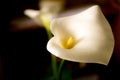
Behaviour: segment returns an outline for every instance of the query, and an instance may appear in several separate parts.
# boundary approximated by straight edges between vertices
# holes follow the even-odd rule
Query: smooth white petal
[[[105,18],[99,7],[100,6],[95,5],[91,7],[78,14],[75,15],[62,18],[59,18],[52,21],[51,26],[51,32],[53,33],[54,37],[48,42],[47,47],[48,51],[55,55],[56,56],[61,58],[64,59],[72,61],[80,62],[93,63],[98,63],[107,65],[111,57],[113,51],[114,45],[114,40],[111,28],[108,22]],[[71,36],[74,37],[76,43],[74,47],[70,49],[65,49],[60,46],[61,43],[60,42],[65,39]]]

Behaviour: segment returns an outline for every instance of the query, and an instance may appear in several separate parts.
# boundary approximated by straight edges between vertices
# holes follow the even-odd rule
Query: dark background
[[[0,3],[0,48],[0,80],[24,80],[22,79],[30,80],[28,79],[36,80],[40,80],[40,79],[46,72],[46,68],[49,66],[50,62],[50,55],[46,49],[46,44],[48,40],[46,32],[44,28],[42,28],[39,26],[33,29],[28,28],[24,29],[11,31],[11,28],[15,25],[11,25],[11,21],[18,18],[19,17],[26,17],[23,13],[24,10],[29,8],[32,9],[39,9],[38,6],[38,0],[2,0]],[[112,28],[116,42],[115,45],[114,53],[113,54],[110,62],[108,66],[106,66],[95,64],[88,64],[88,66],[84,69],[82,70],[78,68],[74,68],[73,71],[73,77],[77,77],[82,74],[91,73],[96,73],[100,76],[100,80],[119,80],[120,68],[119,70],[120,64],[119,66],[120,62],[120,37],[119,38],[120,32],[119,33],[120,27],[120,22],[119,24],[120,18],[120,7],[119,2],[118,2],[115,0],[84,0],[85,1],[79,0],[66,0],[65,9],[66,10],[68,10],[74,7],[77,7],[82,5],[91,4],[97,4],[101,6],[102,10],[110,24]]]

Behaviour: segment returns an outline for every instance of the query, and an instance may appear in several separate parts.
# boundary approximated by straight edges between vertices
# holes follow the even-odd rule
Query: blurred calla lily
[[[97,63],[107,65],[109,62],[110,58],[111,58],[114,46],[114,39],[112,31],[110,26],[108,22],[104,16],[99,6],[98,5],[94,5],[92,6],[78,14],[66,17],[61,18],[57,18],[53,20],[52,21],[50,25],[51,31],[52,32],[54,36],[49,40],[47,46],[47,50],[53,54],[54,55],[60,58],[67,60],[78,62],[93,63]]]
[[[46,17],[48,21],[50,21],[54,18],[56,14],[50,13],[45,13],[41,11],[38,10],[28,9],[24,11],[25,16],[26,15],[37,22],[39,25],[43,25],[42,22],[42,18],[45,17]]]
[[[41,20],[45,17],[48,21],[50,21],[55,17],[56,17],[57,14],[62,11],[64,7],[63,8],[64,4],[64,0],[41,0],[39,3],[40,10],[26,9],[24,12],[25,15],[31,18],[36,21],[39,25],[45,25],[41,22],[44,20]]]

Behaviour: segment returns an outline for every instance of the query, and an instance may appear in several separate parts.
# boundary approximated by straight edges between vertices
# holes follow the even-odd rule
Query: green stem
[[[63,58],[59,66],[58,71],[57,70],[57,64],[56,57],[55,56],[51,54],[52,64],[52,66],[53,74],[56,80],[61,80],[62,72],[61,74],[63,63],[64,65],[64,61]],[[48,29],[46,27],[46,29],[48,36],[49,40],[52,36],[52,35]]]
[[[58,72],[58,79],[61,80],[62,76],[62,71],[63,65],[65,61],[63,58],[62,60],[59,67]]]
[[[60,80],[61,78],[61,72],[64,61],[64,60],[61,61],[58,71],[57,70],[57,60],[55,56],[53,55],[51,55],[52,64],[51,62],[52,66],[52,68],[53,74],[56,80]],[[49,40],[52,36],[51,31],[50,33],[50,28],[49,24],[50,26],[49,22],[50,23],[48,19],[44,16],[41,17],[41,18],[45,27],[45,28],[47,32],[48,38]]]
[[[57,64],[56,57],[55,56],[51,54],[51,59],[52,63],[50,64],[52,64],[52,68],[53,74],[56,80],[60,80],[58,79],[58,75],[57,71],[58,73],[57,68]],[[52,36],[52,35],[49,29],[48,30],[48,26],[45,27],[47,32],[48,38],[49,40]]]
[[[56,57],[53,55],[51,55],[52,61],[52,66],[53,74],[56,80],[59,80],[58,75],[58,74],[57,71],[58,73],[57,68],[57,64]]]
[[[56,57],[55,56],[51,54],[51,59],[52,63],[50,64],[52,64],[52,68],[53,74],[56,80],[60,80],[58,79],[58,75],[57,71],[58,73],[57,68],[57,64]],[[49,40],[52,36],[52,35],[48,29],[46,27],[46,29],[48,36]]]

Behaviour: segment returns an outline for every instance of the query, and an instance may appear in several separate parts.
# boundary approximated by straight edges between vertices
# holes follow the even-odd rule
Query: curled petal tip
[[[31,18],[35,18],[39,13],[39,11],[37,10],[28,9],[24,11],[24,14],[29,17]]]

